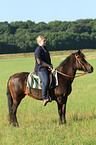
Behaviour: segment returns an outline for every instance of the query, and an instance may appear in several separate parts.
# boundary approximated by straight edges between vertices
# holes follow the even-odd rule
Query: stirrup
[[[32,92],[30,92],[30,88],[28,87],[26,87],[26,91],[28,95],[29,94]]]
[[[52,102],[52,100],[50,96],[48,98],[48,102]]]

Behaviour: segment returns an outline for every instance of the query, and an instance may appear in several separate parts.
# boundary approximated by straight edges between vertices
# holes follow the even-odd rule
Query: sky
[[[25,21],[30,20],[36,23],[42,22],[49,23],[49,22],[57,20],[58,21],[75,21],[81,19],[96,19],[96,0],[1,0],[0,3],[0,22],[8,21],[10,24],[10,22],[21,21]]]

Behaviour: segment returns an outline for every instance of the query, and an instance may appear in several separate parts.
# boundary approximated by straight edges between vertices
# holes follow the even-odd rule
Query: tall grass
[[[56,102],[49,103],[46,107],[43,107],[42,102],[43,101],[38,101],[33,99],[28,96],[25,97],[18,108],[17,116],[19,124],[19,128],[14,127],[9,125],[8,120],[8,109],[6,93],[6,87],[8,79],[12,74],[19,72],[27,71],[30,72],[34,70],[34,58],[33,54],[32,57],[12,58],[4,59],[0,59],[0,144],[5,145],[18,145],[16,144],[23,145],[21,144],[28,145],[78,145],[92,145],[90,144],[95,145],[96,143],[96,71],[95,73],[96,65],[96,52],[90,52],[86,51],[85,54],[88,59],[88,61],[94,68],[94,72],[91,74],[86,75],[82,77],[76,78],[73,83],[73,90],[68,99],[67,106],[67,123],[68,124],[59,126],[59,122],[57,106]],[[52,53],[52,61],[54,65],[54,67],[58,66],[61,61],[68,55],[69,55],[68,52],[61,52],[57,55],[56,53]]]

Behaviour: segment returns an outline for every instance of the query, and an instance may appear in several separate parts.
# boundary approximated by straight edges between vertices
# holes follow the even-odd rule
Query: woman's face
[[[39,45],[43,47],[46,46],[46,40],[44,39],[42,39]]]

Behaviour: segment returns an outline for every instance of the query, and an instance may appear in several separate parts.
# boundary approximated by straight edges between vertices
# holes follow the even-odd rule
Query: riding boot
[[[46,99],[43,101],[43,106],[46,106],[49,101],[50,100]]]

